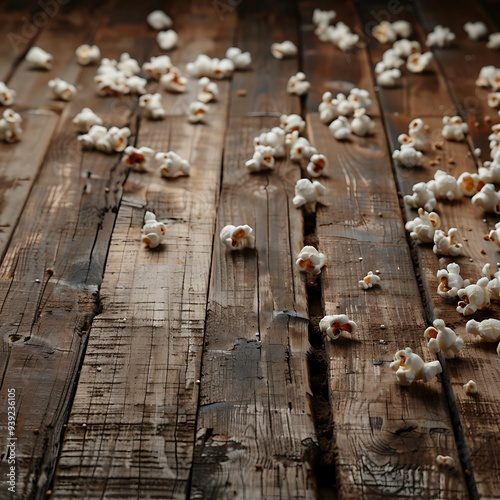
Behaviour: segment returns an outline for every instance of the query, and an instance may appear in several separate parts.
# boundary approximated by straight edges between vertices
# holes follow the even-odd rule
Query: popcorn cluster
[[[0,105],[5,106],[10,106],[14,103],[14,99],[16,94],[16,92],[8,87],[4,82],[0,81]]]
[[[101,125],[91,125],[89,130],[86,134],[80,135],[79,134],[78,139],[86,149],[95,149],[99,151],[107,153],[120,152],[124,151],[127,146],[128,140],[131,134],[130,128],[126,127],[121,128],[114,126],[109,129]]]
[[[334,10],[326,11],[319,9],[315,9],[313,13],[313,22],[315,26],[315,33],[321,41],[329,42],[336,46],[343,51],[348,51],[353,49],[357,44],[359,40],[359,36],[351,31],[350,27],[344,23],[340,21],[333,25],[329,23],[336,18],[336,14]]]
[[[0,120],[0,139],[8,143],[13,143],[19,141],[23,131],[21,127],[22,119],[18,113],[11,109],[9,107],[3,111],[2,116]]]

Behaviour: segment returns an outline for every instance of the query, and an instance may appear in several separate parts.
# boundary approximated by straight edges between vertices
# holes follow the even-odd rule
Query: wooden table
[[[482,148],[482,160],[488,159],[488,132],[500,118],[486,104],[486,93],[473,85],[482,65],[499,65],[499,54],[464,36],[464,22],[482,19],[492,33],[499,30],[500,2],[404,1],[214,0],[116,2],[47,0],[40,2],[7,0],[0,9],[0,79],[17,92],[14,109],[22,114],[24,135],[18,144],[0,144],[0,439],[1,498],[119,498],[196,499],[409,498],[429,499],[500,498],[500,362],[495,346],[465,333],[466,319],[436,294],[436,271],[452,260],[436,258],[430,246],[411,243],[403,223],[417,215],[401,202],[414,183],[431,179],[438,167],[454,175],[477,169],[474,147]],[[197,97],[196,81],[191,79],[185,94],[162,94],[168,117],[157,123],[143,118],[136,97],[104,98],[95,95],[94,66],[78,66],[73,50],[82,43],[96,42],[104,57],[115,58],[126,51],[141,62],[161,53],[144,17],[158,7],[170,13],[181,41],[170,55],[181,71],[201,53],[220,58],[232,44],[252,52],[252,68],[219,83],[220,94],[204,125],[191,125],[186,118],[187,106]],[[295,182],[305,174],[303,165],[280,159],[273,173],[250,175],[244,165],[253,153],[253,136],[278,124],[281,113],[301,113],[307,121],[306,137],[330,159],[329,175],[320,179],[329,192],[315,214],[292,207]],[[191,176],[168,181],[152,173],[131,173],[117,155],[82,150],[70,120],[86,105],[103,117],[106,125],[130,126],[133,144],[177,152],[192,164]],[[401,87],[386,90],[375,85],[373,67],[388,47],[374,40],[369,30],[382,19],[409,19],[420,43],[436,24],[448,25],[458,36],[453,48],[435,49],[431,70],[421,76],[404,72]],[[426,360],[433,360],[422,331],[439,317],[464,338],[466,347],[455,360],[440,359],[444,373],[429,383],[400,388],[389,365],[396,350],[409,346]],[[484,215],[465,199],[437,204],[444,227],[459,227],[467,255],[457,259],[465,276],[477,281],[483,264],[499,262],[499,248],[482,238],[499,218]],[[369,90],[376,129],[373,135],[338,143],[319,119],[317,108],[323,91],[346,92],[355,86]],[[443,149],[428,151],[422,168],[408,169],[392,163],[391,154],[412,118],[423,118],[437,141],[443,115],[459,113],[471,127],[466,143],[443,142]],[[311,17],[314,7],[330,8],[362,38],[357,49],[346,53],[317,39]],[[218,238],[219,230],[228,223],[247,223],[255,229],[256,251],[226,253]],[[318,321],[326,314],[345,313],[358,324],[358,332],[331,343],[319,332]],[[327,255],[327,265],[319,277],[306,279],[293,264],[303,244],[313,244]],[[166,243],[150,252],[140,242],[144,211],[151,210],[168,223]],[[8,391],[15,388],[15,495],[10,494],[4,479],[9,471]],[[55,55],[52,71],[31,71],[23,57],[31,45],[39,45]],[[57,75],[78,86],[78,96],[67,104],[51,98],[46,82]],[[300,68],[313,85],[306,99],[286,94],[286,80]],[[299,46],[299,57],[278,61],[272,57],[269,44],[288,38]],[[367,292],[358,287],[358,280],[374,269],[380,270],[381,286]],[[442,470],[434,461],[438,454],[454,457],[454,469]],[[500,316],[500,305],[494,302],[489,309],[473,315],[477,319]],[[477,381],[479,395],[467,396],[462,385],[470,379]]]

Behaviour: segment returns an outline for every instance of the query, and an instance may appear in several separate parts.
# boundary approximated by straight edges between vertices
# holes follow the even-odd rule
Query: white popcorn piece
[[[403,166],[410,168],[420,165],[421,159],[423,157],[423,153],[416,150],[413,146],[409,145],[405,145],[399,150],[395,150],[392,155],[393,159]]]
[[[298,52],[297,46],[293,42],[289,40],[285,40],[285,41],[277,43],[273,43],[271,46],[271,53],[275,58],[280,60],[286,58],[291,58],[296,56]]]
[[[365,290],[367,290],[379,284],[381,280],[380,276],[379,276],[371,271],[369,271],[365,277],[361,280],[358,283],[359,287]]]
[[[200,123],[204,122],[209,109],[207,105],[199,101],[195,101],[190,104],[188,110],[188,121],[193,124]]]
[[[422,151],[426,149],[429,141],[428,137],[429,133],[429,127],[424,123],[422,119],[416,118],[410,122],[408,129],[408,134],[413,140],[413,147],[418,150]]]
[[[307,139],[303,137],[297,137],[295,141],[292,143],[290,151],[290,158],[292,161],[299,162],[303,159],[310,160],[314,154],[318,154],[317,149],[313,147]]]
[[[372,105],[372,101],[369,93],[367,90],[358,88],[353,88],[348,95],[347,99],[351,106],[353,110],[360,109],[358,108],[363,108],[368,111]]]
[[[399,20],[392,23],[392,28],[398,37],[405,39],[412,35],[412,28],[411,23],[405,20]]]
[[[12,109],[8,108],[3,111],[2,117],[0,120],[0,139],[8,143],[13,143],[19,141],[23,131],[21,127],[22,117]]]
[[[329,126],[330,131],[337,140],[345,140],[350,138],[352,132],[351,125],[348,120],[345,116],[340,116],[333,121]]]
[[[154,120],[158,120],[162,119],[166,116],[166,112],[162,104],[162,97],[160,93],[153,94],[146,94],[142,95],[139,99],[139,106],[144,109],[145,115],[148,118]]]
[[[442,136],[447,140],[457,141],[460,142],[464,140],[465,136],[468,132],[468,125],[464,122],[460,116],[444,116],[442,121],[443,123]]]
[[[217,83],[213,82],[207,77],[202,77],[198,82],[198,100],[204,103],[208,103],[212,101],[216,101],[218,97],[219,93],[219,89]]]
[[[326,262],[326,258],[324,254],[319,252],[317,249],[311,246],[304,246],[300,252],[296,261],[296,265],[298,266],[300,271],[309,273],[315,276],[321,273],[321,269],[322,269]]]
[[[56,78],[48,81],[48,86],[52,91],[55,98],[60,99],[64,101],[69,101],[75,97],[77,93],[77,90],[75,86],[59,78]]]
[[[460,266],[455,263],[449,263],[447,268],[438,270],[437,277],[439,280],[439,284],[437,290],[438,295],[446,299],[455,299],[458,295],[458,291],[463,288],[470,285],[470,280],[464,280],[460,274]]]
[[[102,125],[104,121],[100,117],[89,108],[85,107],[73,118],[72,122],[79,132],[88,132],[93,125]]]
[[[496,32],[489,35],[488,41],[486,45],[487,48],[494,50],[499,50],[500,48],[500,32]]]
[[[94,148],[99,151],[107,153],[120,152],[124,151],[127,146],[128,140],[131,134],[130,128],[126,127],[121,128],[115,127],[111,127],[109,130],[100,125],[93,125],[86,134],[78,136],[78,140],[87,148]]]
[[[229,47],[226,52],[225,57],[229,59],[233,62],[235,70],[244,70],[250,67],[252,61],[250,52],[243,52],[240,48],[236,47]]]
[[[432,326],[427,328],[424,333],[424,337],[428,339],[428,347],[431,352],[436,353],[441,351],[446,360],[455,358],[456,354],[464,348],[464,340],[459,336],[450,328],[446,326],[445,322],[441,319],[435,319]]]
[[[450,456],[437,455],[436,460],[437,465],[446,469],[450,469],[451,470],[454,468],[455,464],[455,460]]]
[[[405,38],[395,41],[392,47],[395,52],[401,57],[405,58],[409,57],[412,53],[421,53],[421,47],[419,41],[411,41]]]
[[[359,35],[356,34],[349,31],[349,32],[343,34],[340,38],[336,38],[331,32],[329,37],[331,42],[336,39],[336,44],[337,44],[338,48],[345,52],[351,50],[355,48],[359,40]],[[341,23],[337,23],[337,25],[339,24]]]
[[[100,75],[108,73],[113,73],[117,71],[118,71],[117,66],[117,61],[113,59],[106,58],[102,58],[96,72],[97,75]]]
[[[176,67],[172,67],[168,73],[164,74],[160,77],[160,84],[163,89],[175,93],[181,93],[185,91],[188,79],[181,75],[180,70]]]
[[[471,379],[463,386],[467,395],[474,395],[478,393],[478,390],[476,382]]]
[[[298,72],[290,77],[287,84],[287,93],[294,94],[300,96],[306,94],[309,90],[311,85],[306,79],[306,75],[302,72]]]
[[[487,308],[490,304],[490,292],[488,288],[489,279],[487,277],[483,277],[478,280],[476,284],[471,284],[459,290],[457,294],[459,298],[458,305],[456,311],[465,316],[474,314],[478,310]]]
[[[400,144],[401,144],[401,148],[407,147],[411,147],[415,148],[415,141],[412,137],[407,134],[400,134],[397,139]]]
[[[165,31],[161,31],[157,33],[156,40],[161,49],[167,51],[172,50],[177,44],[179,37],[177,33],[173,29],[169,29]]]
[[[490,318],[479,322],[473,319],[469,320],[466,325],[466,332],[473,335],[479,336],[483,340],[491,343],[500,341],[500,320]]]
[[[136,148],[132,146],[129,146],[125,148],[123,157],[122,158],[123,163],[131,168],[134,172],[148,172],[155,164],[155,151],[148,147],[144,147]]]
[[[100,48],[96,45],[82,44],[75,50],[75,54],[80,65],[85,66],[92,64],[96,64],[100,62],[101,56]]]
[[[500,246],[500,222],[499,222],[495,224],[495,229],[490,231],[488,236],[489,240],[493,242],[498,246]]]
[[[495,187],[492,183],[488,183],[483,186],[479,193],[474,195],[471,200],[472,204],[482,209],[486,212],[500,214],[500,192],[495,191]]]
[[[488,30],[486,25],[480,21],[475,22],[469,22],[465,23],[463,27],[470,39],[474,40],[478,40],[483,37],[484,37],[488,34]]]
[[[164,12],[160,10],[153,10],[146,18],[147,22],[153,30],[159,31],[166,28],[170,28],[172,25],[172,19]]]
[[[145,222],[142,229],[142,241],[148,248],[152,249],[158,247],[161,243],[166,233],[166,228],[165,224],[156,220],[156,216],[153,212],[147,211],[144,218]]]
[[[151,57],[150,61],[143,63],[142,70],[151,78],[158,80],[160,79],[162,75],[168,74],[172,67],[172,63],[170,57],[167,55],[160,55],[162,56]]]
[[[348,116],[352,114],[354,110],[354,105],[352,101],[348,99],[346,95],[342,93],[338,93],[332,101],[332,103],[335,107],[337,109],[338,115],[343,116]]]
[[[457,228],[451,228],[446,232],[439,229],[435,231],[434,237],[434,241],[433,252],[437,255],[446,256],[450,256],[455,257],[461,255],[463,250],[463,245],[457,242],[459,237]]]
[[[4,82],[0,81],[0,105],[7,106],[9,106],[13,104],[16,93],[15,91],[7,87],[7,86]]]
[[[383,44],[387,43],[391,43],[395,41],[397,37],[397,35],[393,28],[392,23],[388,21],[382,21],[381,23],[375,26],[372,30],[372,34],[377,41]]]
[[[494,109],[495,109],[500,107],[500,92],[492,92],[494,93],[489,93],[488,96],[487,103],[488,101],[488,106]]]
[[[41,48],[37,46],[33,46],[27,53],[25,57],[31,68],[38,69],[44,69],[49,70],[52,68],[53,56]]]
[[[359,108],[354,111],[354,117],[351,123],[351,129],[352,133],[358,136],[364,136],[368,134],[372,133],[375,127],[375,123],[366,113],[365,108]]]
[[[383,53],[382,57],[382,61],[378,63],[375,72],[379,73],[387,69],[399,68],[404,65],[405,62],[400,56],[394,49],[388,49]]]
[[[332,20],[336,18],[336,12],[333,10],[328,10],[330,11],[320,9],[318,8],[314,8],[312,20],[317,27],[321,26],[325,27],[329,25]]]
[[[89,149],[96,148],[97,142],[105,138],[107,133],[107,128],[99,124],[95,124],[90,126],[90,127],[86,134],[80,135],[78,137],[78,141],[80,141],[85,149]]]
[[[141,68],[137,60],[133,58],[127,53],[121,53],[120,59],[117,63],[116,67],[117,67],[118,71],[122,72],[127,78],[136,75],[140,72]]]
[[[407,205],[412,208],[423,208],[427,211],[432,211],[436,207],[437,203],[434,193],[428,189],[426,182],[420,182],[412,186],[413,195],[404,195],[404,200]]]
[[[463,197],[463,193],[458,186],[457,179],[453,176],[441,170],[437,170],[434,175],[434,179],[427,182],[427,186],[435,195],[437,199],[447,199],[451,201],[459,199]]]
[[[308,164],[306,168],[307,173],[312,177],[318,177],[325,174],[326,169],[328,166],[328,160],[326,156],[322,154],[316,153],[311,156]]]
[[[311,181],[308,179],[299,179],[296,184],[295,189],[295,195],[292,201],[293,205],[298,208],[308,203],[313,204],[313,207],[318,202],[319,198],[327,192],[327,190],[320,182],[316,181]]]
[[[410,231],[410,236],[415,242],[429,243],[433,243],[435,230],[440,228],[440,223],[441,223],[439,215],[435,212],[427,212],[422,208],[418,208],[418,216],[413,220],[407,222],[405,226],[406,230]]]
[[[165,178],[174,178],[182,176],[189,176],[190,168],[190,162],[173,151],[168,152],[160,152],[155,155],[155,162],[158,166],[158,170],[161,176]]]
[[[299,133],[303,131],[305,127],[305,122],[300,115],[296,114],[292,114],[288,115],[284,114],[280,118],[280,127],[284,129],[285,133],[289,133],[294,131],[298,131]]]
[[[443,371],[439,361],[425,362],[408,347],[407,348],[397,351],[394,356],[394,361],[390,364],[390,368],[397,373],[396,374],[398,384],[402,386],[408,386],[416,380],[420,380],[427,382]]]
[[[229,250],[241,250],[245,248],[254,249],[255,247],[255,238],[253,235],[253,229],[247,225],[233,226],[235,225],[227,225],[220,231],[220,239],[222,243],[224,243]]]
[[[498,158],[495,157],[494,161],[485,161],[482,166],[478,168],[478,176],[483,185],[487,183],[500,183],[500,158],[500,154],[494,156],[499,156]]]
[[[500,271],[493,273],[490,271],[491,265],[488,263],[483,266],[482,272],[484,276],[488,278],[489,281],[487,287],[488,291],[490,295],[490,300],[495,301],[500,301]]]
[[[481,180],[479,175],[476,173],[467,172],[463,172],[457,180],[457,184],[460,190],[464,196],[471,197],[478,193],[482,188],[484,186],[485,182]],[[481,166],[479,170],[481,170]]]
[[[438,25],[427,35],[426,42],[427,46],[431,47],[436,46],[440,48],[446,47],[450,45],[455,39],[455,35],[449,28]]]
[[[130,89],[128,85],[127,77],[120,71],[114,70],[116,71],[97,74],[94,78],[97,88],[97,94],[100,96],[113,96],[129,94],[130,93]]]
[[[321,319],[319,323],[320,332],[321,331],[327,335],[327,339],[330,341],[338,339],[341,335],[343,331],[350,333],[355,333],[357,330],[357,324],[353,321],[349,319],[347,315],[341,314],[337,315],[326,316]]]
[[[273,155],[273,148],[269,146],[261,146],[259,145],[255,147],[254,153],[252,159],[248,160],[245,164],[249,170],[254,172],[272,169],[274,168],[275,159]]]
[[[481,68],[478,78],[476,80],[475,85],[480,87],[491,88],[495,91],[500,89],[500,68],[496,68],[495,66],[489,65]]]
[[[398,69],[389,69],[383,71],[375,77],[378,85],[385,88],[390,88],[398,86],[400,84],[402,75],[401,71]]]
[[[128,88],[130,94],[143,95],[147,92],[146,90],[147,80],[138,76],[134,75],[126,79],[126,84]]]
[[[406,63],[406,67],[410,72],[415,73],[421,73],[425,71],[429,66],[433,58],[433,54],[430,52],[426,52],[424,53],[414,53],[409,56]]]
[[[332,121],[339,116],[336,105],[333,102],[334,98],[332,92],[325,92],[322,96],[322,101],[318,107],[319,117],[322,123],[328,124]]]
[[[258,136],[254,138],[254,146],[268,146],[272,147],[273,151],[273,156],[276,158],[282,158],[286,156],[285,139],[286,135],[284,130],[279,127],[273,127],[271,131],[263,132]]]
[[[232,77],[234,70],[234,64],[232,60],[227,58],[222,59],[214,58],[213,59],[206,55],[201,54],[197,56],[195,61],[187,64],[186,69],[189,74],[194,78],[200,78],[204,76],[216,79],[223,79]]]

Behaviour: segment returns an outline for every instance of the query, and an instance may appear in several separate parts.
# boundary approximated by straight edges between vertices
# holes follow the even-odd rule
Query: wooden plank
[[[279,123],[276,114],[299,112],[299,100],[286,94],[286,81],[298,68],[296,59],[276,61],[268,50],[272,42],[287,39],[297,42],[297,20],[294,6],[282,0],[264,8],[264,2],[245,2],[240,5],[236,45],[250,51],[253,59],[252,74],[237,73],[233,79],[227,141],[225,147],[221,200],[218,208],[201,381],[197,437],[192,477],[191,498],[315,498],[315,482],[311,474],[315,435],[308,399],[309,387],[306,355],[309,348],[307,303],[303,280],[295,268],[294,261],[303,244],[302,214],[291,203],[295,183],[300,177],[300,168],[286,160],[278,160],[274,173],[251,175],[244,164],[253,155],[253,137]],[[222,226],[229,224],[250,224],[255,229],[256,251],[229,253],[217,238]],[[248,90],[245,98],[237,97],[240,87]]]
[[[426,348],[422,333],[428,323],[407,244],[383,126],[377,117],[374,135],[344,143],[335,141],[316,113],[308,113],[308,129],[311,140],[330,160],[330,176],[323,181],[329,190],[328,206],[318,209],[316,233],[320,248],[327,256],[327,265],[321,276],[325,314],[346,314],[358,324],[358,333],[325,345],[329,363],[328,380],[333,410],[337,487],[340,498],[380,497],[468,498],[462,471],[459,465],[452,476],[434,467],[437,454],[450,455],[459,460],[443,389],[437,379],[425,385],[417,383],[409,388],[400,388],[388,366],[397,350],[409,346],[425,360],[434,359]],[[367,76],[360,83],[359,74],[370,69],[365,56],[357,55],[359,61],[365,59],[361,68],[345,68],[342,73],[324,73],[322,64],[315,64],[311,57],[303,60],[313,87],[328,79],[343,80],[347,89],[357,86],[365,87],[375,99],[373,84]],[[330,60],[333,67],[346,56],[337,49],[318,41],[310,26],[304,24],[302,37],[304,53],[316,54],[316,62]],[[358,33],[362,29],[353,3],[335,6],[339,20],[345,20]],[[361,290],[357,283],[370,270],[380,270],[381,287],[367,291]],[[312,15],[312,5],[304,1],[301,5],[302,18],[307,21]]]
[[[185,116],[176,114],[181,106],[171,102],[172,115],[162,122],[140,121],[138,144],[165,151],[173,150],[191,162],[191,177],[167,181],[158,177],[156,173],[131,175],[126,183],[123,202],[120,206],[107,261],[105,278],[101,290],[103,312],[94,322],[67,430],[53,490],[56,498],[76,497],[84,488],[88,498],[143,496],[162,498],[185,498],[189,493],[189,480],[195,435],[200,371],[212,250],[229,92],[229,82],[220,82],[219,103],[211,105],[206,125],[190,125]],[[179,31],[180,39],[192,39],[192,33],[198,33],[196,42],[221,53],[230,45],[234,35],[234,17],[229,15],[219,24],[212,6],[199,3],[188,8],[185,3],[177,2],[177,13],[183,12],[185,22]],[[148,251],[140,242],[140,233],[146,208],[154,211],[160,219],[168,220],[166,243],[160,250]],[[179,53],[178,60],[184,64],[183,54]],[[185,56],[192,60],[192,52],[187,52]]]

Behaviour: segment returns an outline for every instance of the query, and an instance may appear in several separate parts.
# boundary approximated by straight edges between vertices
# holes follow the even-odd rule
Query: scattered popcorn
[[[94,148],[99,151],[108,153],[124,151],[127,146],[127,141],[131,134],[130,128],[126,127],[122,128],[112,127],[109,130],[100,125],[93,125],[86,134],[78,136],[78,140],[87,148]]]
[[[381,279],[377,274],[375,274],[371,271],[369,271],[367,275],[361,280],[358,283],[360,288],[367,290],[380,283]]]
[[[339,116],[346,116],[351,115],[354,111],[354,103],[346,95],[342,93],[338,93],[332,101],[332,103],[335,107]]]
[[[13,104],[16,93],[15,91],[7,87],[7,86],[4,82],[0,81],[0,105],[7,106],[9,106]]]
[[[451,201],[462,198],[463,194],[459,188],[455,177],[441,170],[436,170],[433,180],[427,182],[427,186],[435,195],[437,199],[447,199]]]
[[[284,129],[287,134],[294,131],[302,132],[305,126],[305,122],[300,115],[296,114],[287,115],[283,114],[280,118],[280,127]]]
[[[478,168],[478,176],[483,185],[489,183],[500,183],[500,155],[495,155],[499,157],[497,159],[496,156],[493,162],[485,161],[482,166]]]
[[[89,108],[85,107],[73,118],[72,122],[79,132],[88,132],[93,125],[103,125],[103,120]]]
[[[489,280],[487,287],[488,291],[490,295],[490,299],[493,301],[500,301],[500,270],[494,273],[490,272],[491,265],[488,263],[483,266],[482,272],[485,277]]]
[[[128,89],[131,94],[142,95],[146,93],[147,80],[135,75],[127,78],[126,83]]]
[[[125,147],[123,158],[122,156],[122,161],[134,171],[137,172],[145,172],[149,171],[150,167],[155,166],[155,152],[152,148],[146,147],[136,148],[132,146]]]
[[[156,10],[147,15],[147,22],[154,30],[159,31],[166,28],[170,28],[172,25],[172,19],[166,14],[160,10]]]
[[[101,56],[100,50],[97,45],[93,45],[83,44],[78,47],[75,52],[77,59],[79,64],[85,66],[92,64],[96,64],[99,63]]]
[[[241,70],[246,69],[250,67],[252,61],[250,52],[243,52],[240,48],[236,47],[232,47],[227,49],[225,56],[232,61],[236,70]]]
[[[412,146],[408,145],[403,145],[400,150],[395,150],[391,156],[402,165],[406,167],[411,168],[420,165],[420,161],[423,156],[422,152],[418,151]]]
[[[175,93],[181,93],[185,91],[188,80],[180,74],[180,70],[176,67],[172,67],[169,72],[165,74],[160,77],[160,84],[163,89]]]
[[[142,242],[149,248],[155,248],[159,246],[163,239],[166,233],[166,228],[165,224],[156,220],[156,216],[153,212],[147,211],[144,218],[145,222],[142,231]]]
[[[208,103],[212,101],[216,101],[219,95],[219,91],[217,83],[213,82],[207,77],[202,77],[198,82],[198,100],[204,103]]]
[[[207,105],[199,101],[196,101],[191,103],[188,109],[188,121],[191,123],[199,123],[204,122],[207,113],[209,109]]]
[[[481,190],[484,185],[484,183],[476,173],[464,172],[459,177],[457,180],[457,184],[460,190],[464,196],[470,197],[474,196],[477,192]]]
[[[400,56],[394,49],[388,49],[383,53],[382,57],[382,61],[377,64],[375,69],[376,73],[380,73],[387,69],[399,68],[404,65],[405,62]]]
[[[273,148],[269,146],[259,146],[255,146],[253,157],[245,163],[246,167],[251,171],[255,172],[265,170],[273,169],[274,167],[275,159],[273,155]]]
[[[390,368],[397,373],[396,375],[399,385],[404,386],[409,386],[414,380],[422,380],[426,383],[443,370],[439,361],[425,362],[409,348],[405,348],[405,349],[397,351],[394,356],[394,361],[390,364]]]
[[[478,393],[477,383],[472,380],[470,380],[463,386],[467,395],[474,395]]]
[[[343,140],[348,139],[351,135],[351,125],[348,120],[345,116],[340,116],[330,124],[329,128],[334,137],[338,140]]]
[[[167,51],[172,50],[177,44],[179,36],[173,29],[169,29],[165,31],[161,31],[157,33],[156,40],[161,49]]]
[[[479,309],[484,309],[490,306],[490,293],[487,287],[489,281],[487,277],[483,277],[478,280],[476,284],[471,284],[458,291],[459,302],[456,311],[465,316],[474,314]]]
[[[478,40],[488,34],[488,30],[486,25],[482,22],[479,21],[475,22],[469,22],[465,23],[464,28],[468,35],[470,39],[474,40]]]
[[[187,64],[186,69],[189,74],[194,78],[200,78],[204,76],[211,78],[220,79],[228,78],[232,77],[234,70],[234,64],[232,60],[227,58],[222,59],[214,58],[213,59],[206,55],[200,53],[194,62]]]
[[[354,111],[354,118],[351,123],[351,130],[355,135],[360,136],[364,136],[373,132],[375,127],[375,123],[366,113],[365,108],[359,108]]]
[[[421,47],[419,41],[411,41],[405,38],[394,42],[392,49],[401,57],[407,58],[412,54],[421,52]]]
[[[165,109],[163,108],[162,101],[162,97],[160,93],[156,93],[154,94],[146,94],[142,95],[139,99],[139,107],[143,108],[145,112],[145,116],[150,119],[156,120],[163,119],[166,115]]]
[[[359,40],[359,35],[352,33],[348,27],[345,31],[343,26],[340,30],[339,26],[344,24],[339,22],[329,33],[329,40],[333,43],[337,45],[339,49],[343,51],[347,51],[351,50],[355,47]]]
[[[346,315],[342,314],[338,315],[325,316],[321,319],[319,323],[319,327],[322,332],[326,334],[329,341],[338,339],[343,331],[350,333],[355,333],[357,330],[357,324],[349,319]]]
[[[448,232],[441,230],[436,230],[434,236],[434,244],[433,251],[436,255],[449,256],[453,257],[458,256],[462,254],[463,246],[461,243],[457,243],[456,241],[459,237],[457,228],[450,228]]]
[[[432,326],[427,328],[424,333],[424,337],[428,339],[428,347],[431,352],[436,353],[440,351],[446,359],[453,359],[457,353],[461,351],[464,347],[464,342],[462,338],[456,335],[456,334],[451,328],[447,327],[442,319],[435,319]]]
[[[261,133],[260,135],[254,138],[254,146],[268,146],[272,147],[273,151],[273,156],[276,158],[281,158],[285,157],[286,152],[285,145],[285,132],[282,128],[278,127],[273,127],[270,131]]]
[[[425,71],[429,66],[433,58],[432,52],[426,52],[422,54],[418,53],[411,54],[408,58],[406,65],[407,69],[413,73],[421,73]]]
[[[396,33],[392,27],[392,23],[387,21],[382,21],[381,23],[375,26],[372,30],[372,34],[376,40],[383,44],[387,43],[391,43],[395,41],[397,37]]]
[[[488,93],[488,106],[494,109],[495,109],[500,107],[500,92],[496,92],[492,93]]]
[[[171,70],[172,66],[171,60],[169,56],[165,55],[153,57],[149,61],[143,64],[142,69],[149,77],[158,80],[162,77],[160,76],[167,74]]]
[[[427,46],[431,47],[436,46],[441,48],[449,46],[455,39],[455,35],[449,28],[437,25],[432,32],[428,33],[426,41]]]
[[[332,10],[327,11],[319,9],[320,8],[315,8],[313,12],[313,16],[312,18],[313,22],[316,26],[315,34],[319,36],[323,33],[330,24],[330,23],[336,16],[336,12]],[[326,39],[321,41],[327,41]]]
[[[189,161],[172,151],[166,153],[160,152],[155,155],[155,163],[157,164],[160,175],[165,178],[174,178],[182,176],[189,176],[190,166]]]
[[[233,250],[241,250],[245,248],[255,249],[255,238],[253,235],[253,229],[247,225],[236,226],[232,225],[227,225],[221,230],[220,237],[221,242],[225,244],[228,249]]]
[[[322,97],[322,101],[319,105],[318,110],[320,119],[322,123],[328,124],[332,121],[339,116],[336,105],[333,102],[334,98],[332,92],[325,92]]]
[[[287,84],[287,92],[293,94],[300,96],[306,94],[309,90],[311,85],[306,79],[306,75],[302,72],[298,72],[290,77]]]
[[[460,266],[455,263],[449,263],[447,268],[438,270],[437,277],[439,280],[439,284],[437,290],[438,295],[446,299],[455,299],[458,295],[458,291],[463,288],[470,285],[470,280],[464,280],[460,274]]]
[[[20,115],[16,112],[9,108],[8,108],[3,111],[2,117],[0,120],[0,139],[8,143],[13,143],[19,141],[23,131],[21,127],[22,119]]]
[[[455,464],[455,460],[450,456],[437,455],[436,460],[436,462],[439,466],[451,469],[453,468]]]
[[[398,69],[389,69],[382,72],[376,76],[376,81],[379,86],[389,88],[398,86],[401,80],[402,72]]]
[[[367,110],[371,107],[372,103],[369,92],[367,90],[358,88],[352,88],[347,98],[347,99],[351,106],[353,110],[363,108]]]
[[[500,214],[500,192],[495,191],[495,187],[492,183],[488,183],[483,186],[479,193],[475,194],[472,198],[472,204],[481,208],[486,212]]]
[[[481,339],[487,342],[496,342],[500,341],[500,320],[490,318],[479,322],[473,319],[469,320],[466,325],[466,331],[467,333],[481,337]]]
[[[468,125],[464,122],[460,116],[444,116],[442,121],[443,123],[442,136],[447,140],[451,140],[459,142],[465,140],[465,134],[468,133]]]
[[[141,68],[137,60],[133,58],[127,53],[121,53],[120,59],[117,63],[116,67],[117,67],[118,71],[122,72],[127,78],[136,75],[140,72]]]
[[[488,236],[489,240],[493,242],[498,246],[500,246],[500,222],[499,222],[495,224],[495,229],[490,231]]]
[[[434,234],[436,229],[439,229],[440,225],[440,218],[438,214],[434,212],[427,212],[422,208],[418,208],[418,216],[414,220],[406,222],[405,228],[410,232],[410,236],[415,242],[432,243],[434,239]]]
[[[496,50],[500,49],[500,32],[496,32],[489,35],[489,38],[486,47],[490,49]]]
[[[271,51],[273,56],[277,59],[281,59],[293,57],[297,55],[298,51],[297,46],[291,41],[287,40],[280,43],[273,43],[271,46]]]
[[[481,68],[479,76],[476,80],[475,84],[480,87],[491,88],[495,91],[500,89],[500,68],[490,65],[491,66],[485,66]]]
[[[304,246],[300,252],[297,259],[296,264],[299,267],[300,271],[309,273],[315,276],[321,273],[321,268],[325,265],[326,259],[325,255],[321,253],[315,248],[311,246]]]
[[[33,46],[26,54],[25,58],[32,68],[37,69],[45,69],[49,70],[52,68],[53,56],[44,50],[37,46]]]
[[[403,20],[399,20],[392,23],[392,28],[398,37],[405,39],[412,35],[412,29],[411,24],[407,21]]]
[[[426,182],[420,182],[412,186],[413,195],[404,195],[404,200],[407,205],[412,208],[423,208],[427,211],[432,211],[436,207],[437,201],[433,192],[428,189]]]
[[[409,127],[408,133],[413,141],[413,147],[416,149],[421,151],[426,149],[429,141],[428,137],[429,133],[429,127],[424,123],[422,119],[416,118],[410,122]]]
[[[75,86],[59,78],[56,78],[48,81],[48,86],[52,91],[52,92],[55,97],[64,101],[68,101],[72,99],[76,96],[77,90]]]
[[[327,168],[328,164],[328,160],[325,155],[316,153],[311,156],[307,165],[306,170],[311,177],[318,177],[325,173],[325,169]]]
[[[306,138],[302,137],[297,137],[295,141],[292,143],[290,151],[290,159],[293,161],[300,162],[301,159],[310,160],[313,155],[318,153],[317,149],[312,146]]]
[[[327,192],[327,190],[320,182],[316,181],[311,181],[308,179],[299,179],[296,184],[295,189],[295,196],[292,201],[293,205],[298,208],[308,203],[314,204],[317,203],[319,198]]]

